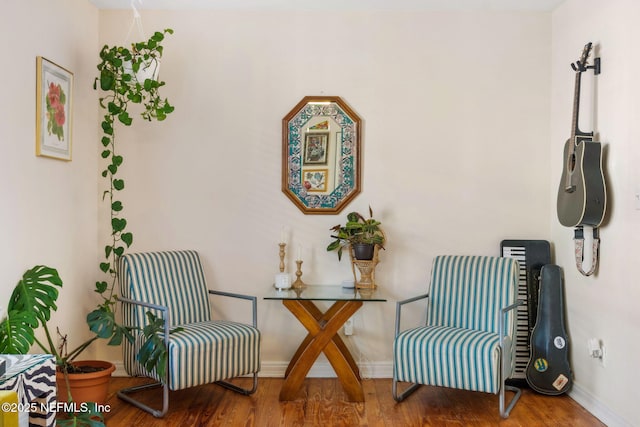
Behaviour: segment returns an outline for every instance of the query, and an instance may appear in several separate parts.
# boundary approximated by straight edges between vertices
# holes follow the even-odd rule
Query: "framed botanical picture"
[[[302,183],[308,192],[327,192],[327,178],[329,170],[327,169],[303,169],[302,173],[303,175]]]
[[[327,157],[329,133],[325,132],[321,133],[305,133],[303,164],[310,164],[327,165]]]
[[[36,155],[71,161],[72,134],[73,73],[46,59],[39,56],[37,60],[36,95]]]

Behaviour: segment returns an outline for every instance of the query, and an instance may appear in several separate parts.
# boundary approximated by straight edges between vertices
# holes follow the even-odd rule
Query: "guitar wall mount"
[[[593,69],[595,75],[599,75],[601,72],[601,59],[600,57],[596,57],[595,59],[594,57],[594,64],[589,66],[583,65],[578,62],[576,63],[572,63],[571,66],[574,71],[578,71],[583,72],[590,69]]]

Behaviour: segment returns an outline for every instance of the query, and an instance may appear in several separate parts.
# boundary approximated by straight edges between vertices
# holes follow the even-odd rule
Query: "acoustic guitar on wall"
[[[568,227],[587,226],[598,227],[603,220],[606,207],[606,195],[605,182],[602,167],[602,147],[600,143],[593,141],[593,132],[581,132],[578,127],[581,74],[589,68],[595,68],[598,75],[599,71],[599,60],[595,66],[588,67],[587,63],[592,47],[592,43],[588,43],[584,48],[580,59],[571,65],[575,72],[575,81],[571,136],[566,142],[564,148],[562,177],[559,186],[557,200],[557,215],[561,224]]]

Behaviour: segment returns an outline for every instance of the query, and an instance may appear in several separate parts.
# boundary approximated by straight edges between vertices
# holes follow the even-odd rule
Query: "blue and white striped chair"
[[[165,415],[168,409],[169,390],[178,390],[210,383],[214,383],[248,396],[257,390],[257,375],[260,368],[260,333],[256,326],[256,297],[211,290],[207,288],[202,265],[198,253],[194,251],[168,251],[128,254],[120,258],[120,299],[123,303],[123,319],[125,324],[141,328],[147,321],[146,312],[150,311],[165,320],[164,340],[168,350],[167,370],[163,379],[155,372],[149,372],[137,361],[136,357],[145,339],[140,332],[133,345],[125,341],[123,345],[123,355],[125,367],[129,375],[152,377],[158,382],[124,389],[117,392],[120,398],[158,417]],[[253,325],[223,320],[213,320],[209,296],[235,297],[251,301],[253,310]],[[130,393],[157,386],[163,386],[163,410],[155,410],[133,398]],[[253,388],[244,389],[224,380],[245,375],[253,375]],[[179,326],[180,331],[167,332]]]
[[[515,335],[515,313],[513,309],[521,304],[515,300],[517,296],[518,266],[514,259],[482,256],[439,256],[434,259],[429,293],[398,302],[396,312],[396,328],[394,344],[393,396],[396,401],[401,401],[423,384],[499,394],[500,415],[506,419],[522,393],[518,388],[506,385],[504,381],[512,375],[516,346],[512,342]],[[426,326],[401,331],[401,311],[404,304],[426,299],[427,303]],[[515,393],[507,409],[504,408],[505,388]],[[399,395],[398,382],[414,383]]]

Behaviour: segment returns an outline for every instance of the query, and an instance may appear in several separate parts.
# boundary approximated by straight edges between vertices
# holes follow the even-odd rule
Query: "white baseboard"
[[[362,378],[392,378],[392,362],[368,362],[359,364],[360,372]],[[263,362],[259,376],[264,377],[269,377],[278,378],[283,377],[289,362]],[[311,378],[328,378],[337,377],[329,362],[317,361],[312,367],[307,376]]]
[[[632,427],[633,425],[622,417],[614,412],[610,408],[584,389],[578,384],[574,383],[570,392],[568,393],[570,397],[578,403],[589,412],[609,427]]]
[[[124,367],[124,365],[123,361],[112,361],[116,368],[112,375],[112,376],[119,377],[127,377],[129,376]]]
[[[369,362],[360,365],[360,373],[363,378],[392,378],[392,362]],[[284,361],[282,362],[263,362],[261,366],[260,377],[266,377],[279,378],[283,377],[289,362]],[[313,378],[330,378],[336,376],[335,372],[329,362],[325,362],[319,361],[314,364],[307,376]],[[120,377],[124,377],[128,376],[122,361],[114,361],[116,369],[112,376]]]

